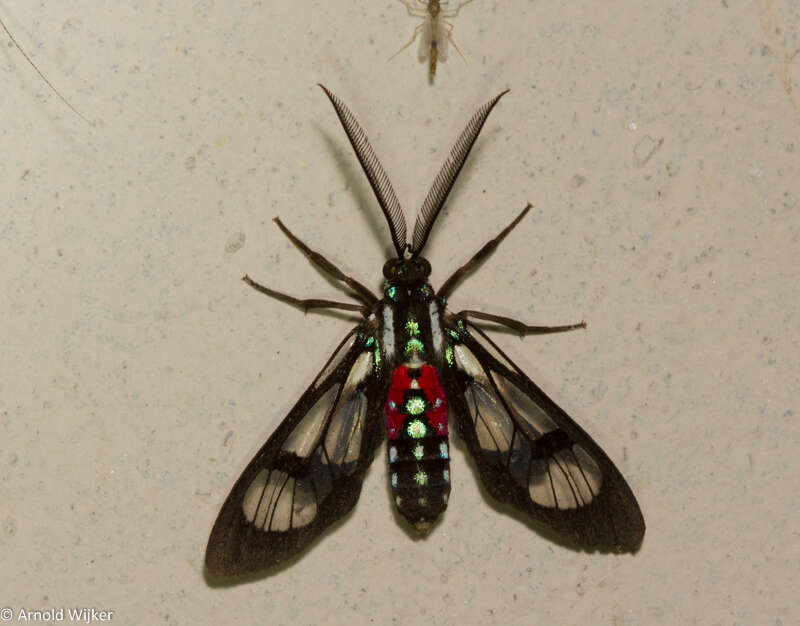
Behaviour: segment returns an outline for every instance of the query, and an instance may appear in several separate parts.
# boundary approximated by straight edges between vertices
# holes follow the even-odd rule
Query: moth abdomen
[[[446,436],[432,436],[419,439],[400,439],[389,442],[389,463],[392,487],[399,512],[413,525],[419,530],[427,530],[430,526],[446,509],[450,491],[449,442]]]
[[[421,361],[397,367],[394,371],[386,406],[387,423],[388,455],[392,486],[398,511],[419,530],[427,530],[435,520],[446,508],[450,490],[448,423],[446,396],[440,384],[435,368]]]

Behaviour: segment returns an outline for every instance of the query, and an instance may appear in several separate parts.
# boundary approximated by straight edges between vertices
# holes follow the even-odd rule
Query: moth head
[[[391,259],[385,263],[383,270],[383,274],[389,285],[407,286],[426,282],[431,273],[431,265],[427,260],[421,257],[414,257],[412,258],[401,258]]]

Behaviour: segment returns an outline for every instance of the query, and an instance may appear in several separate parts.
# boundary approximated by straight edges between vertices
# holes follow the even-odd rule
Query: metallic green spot
[[[463,320],[458,320],[457,324],[459,329],[463,331],[464,329],[465,331],[465,326]]]
[[[453,330],[449,330],[448,332],[451,338],[456,339],[460,338],[459,337],[459,333]]]
[[[445,351],[445,355],[448,365],[452,366],[454,363],[454,357],[453,350],[451,346],[448,346]]]
[[[408,399],[405,405],[406,410],[408,414],[413,415],[418,415],[424,413],[425,409],[425,400],[421,397],[417,396],[413,396]]]
[[[419,323],[412,319],[409,319],[405,325],[406,330],[410,336],[415,336],[419,335]]]
[[[394,286],[387,288],[387,295],[390,299],[395,300],[396,300],[397,292],[397,288]]]
[[[425,425],[421,420],[416,419],[409,423],[407,428],[407,432],[409,436],[415,439],[420,439],[426,435],[427,429]]]
[[[424,344],[420,340],[416,339],[412,339],[407,342],[405,349],[405,354],[409,355],[414,352],[424,352]]]
[[[428,476],[425,472],[420,470],[415,474],[413,478],[417,485],[423,486],[427,485],[428,481]]]
[[[374,337],[369,337],[365,343],[365,346],[369,348],[370,347],[374,344],[375,340]]]
[[[424,448],[421,444],[417,444],[417,445],[412,451],[413,456],[418,460],[421,460],[424,454]]]

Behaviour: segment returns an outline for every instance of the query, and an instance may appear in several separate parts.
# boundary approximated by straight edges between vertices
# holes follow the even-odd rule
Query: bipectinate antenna
[[[406,224],[402,209],[387,175],[372,148],[364,131],[349,108],[336,96],[323,85],[319,84],[330,100],[349,139],[351,144],[377,198],[389,225],[394,246],[399,258],[403,258],[406,247]]]
[[[490,113],[502,96],[510,90],[506,89],[481,107],[471,118],[451,150],[450,154],[435,179],[432,186],[425,199],[416,220],[411,251],[412,256],[416,257],[422,250],[428,238],[432,227],[486,120]]]

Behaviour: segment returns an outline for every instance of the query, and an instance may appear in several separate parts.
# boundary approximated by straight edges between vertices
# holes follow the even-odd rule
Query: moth
[[[452,8],[448,7],[448,0],[399,0],[406,8],[410,16],[424,19],[421,23],[417,25],[410,40],[390,58],[390,60],[405,50],[420,36],[420,43],[418,51],[419,62],[423,62],[427,59],[429,63],[429,80],[432,84],[436,73],[437,61],[445,62],[448,57],[448,42],[451,43],[463,60],[466,60],[452,37],[453,24],[444,19],[457,16],[461,8],[474,0],[467,0]]]
[[[366,471],[379,445],[386,439],[392,491],[398,512],[421,533],[427,532],[446,508],[451,488],[449,433],[454,429],[465,443],[490,494],[559,533],[565,541],[586,549],[636,551],[644,537],[645,523],[635,497],[619,471],[591,437],[517,367],[474,320],[503,326],[524,335],[562,332],[585,327],[584,323],[550,327],[532,326],[504,316],[471,310],[449,312],[446,301],[458,283],[496,249],[531,208],[528,204],[512,222],[450,276],[436,292],[428,281],[432,265],[421,255],[435,221],[490,112],[507,90],[490,100],[471,117],[435,179],[416,220],[411,243],[406,242],[406,221],[390,182],[362,128],[346,105],[323,85],[386,218],[397,256],[383,265],[385,287],[381,298],[304,244],[276,217],[277,226],[314,264],[347,287],[357,303],[298,298],[267,288],[246,276],[242,279],[256,290],[305,310],[334,309],[358,312],[364,319],[348,332],[314,380],[234,484],[211,531],[205,561],[208,572],[218,576],[241,574],[269,567],[296,554],[356,505]]]
[[[89,125],[93,126],[95,125],[91,122],[72,105],[59,91],[42,72],[21,46],[7,27],[3,20],[0,17],[0,26],[5,32],[11,42],[17,49],[40,77],[64,104],[69,108],[79,117]]]

